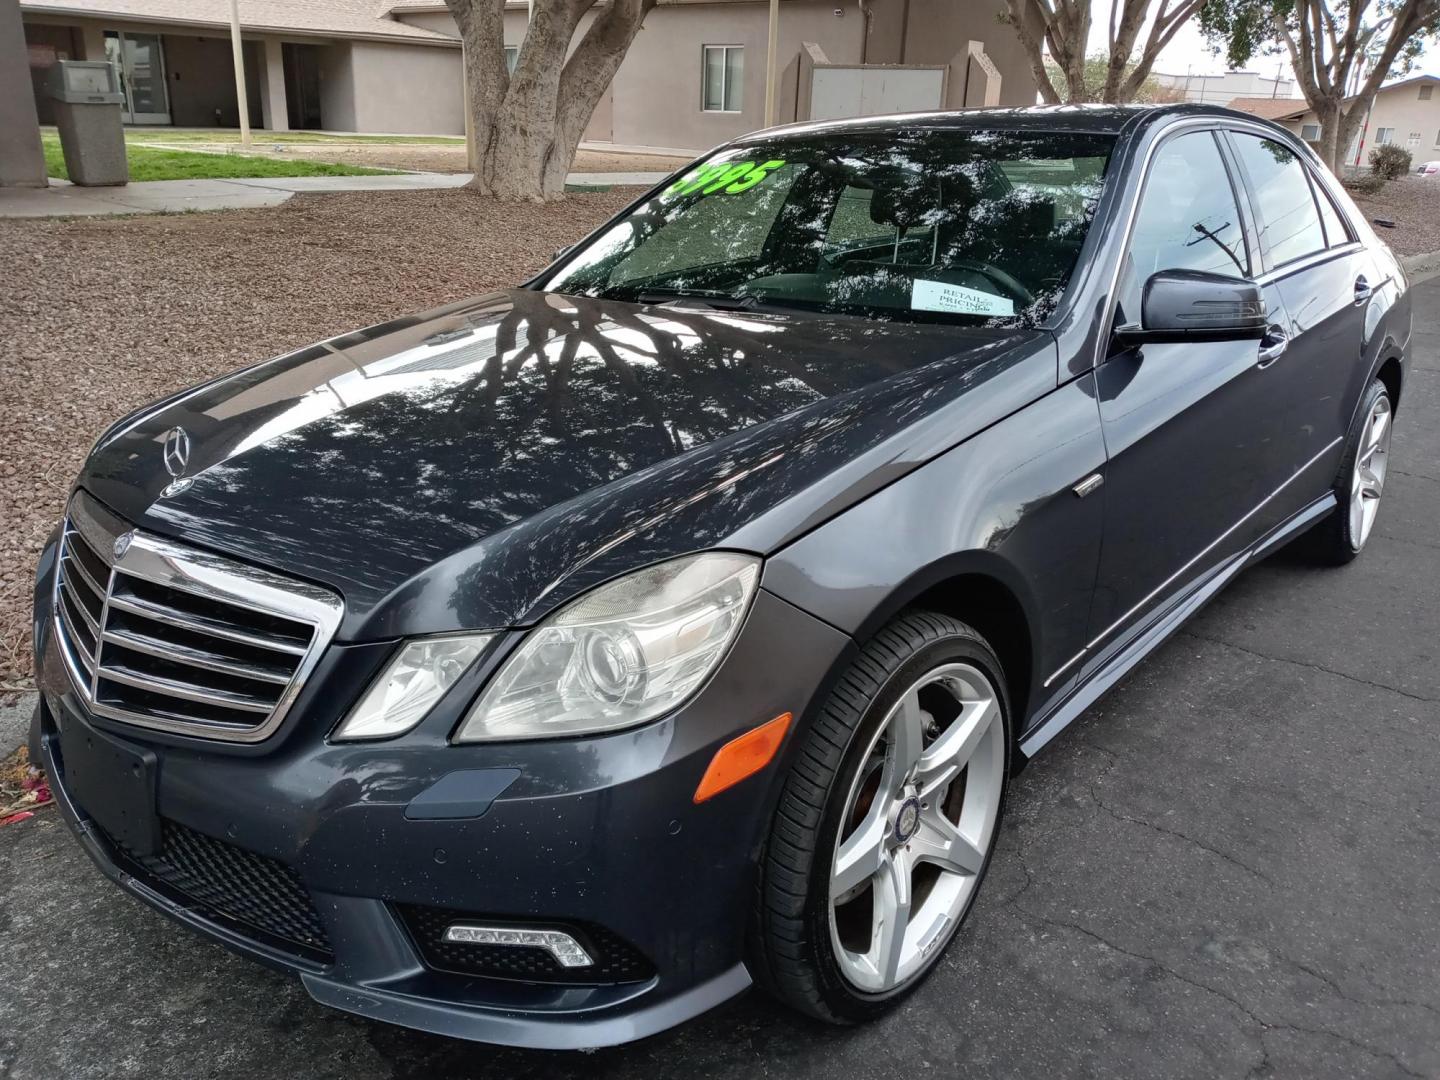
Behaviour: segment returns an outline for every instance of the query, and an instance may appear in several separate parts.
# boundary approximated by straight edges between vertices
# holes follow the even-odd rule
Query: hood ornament
[[[188,463],[190,451],[190,442],[188,434],[183,427],[177,426],[166,432],[163,443],[163,459],[166,470],[173,477],[178,478],[183,474]]]
[[[162,458],[166,470],[173,479],[160,493],[162,498],[175,496],[188,489],[193,483],[193,478],[184,476],[190,454],[190,437],[183,427],[177,426],[169,430],[164,437],[162,448]]]
[[[115,539],[113,543],[112,550],[114,559],[118,560],[122,558],[130,547],[133,540],[134,534],[133,530],[122,534]]]

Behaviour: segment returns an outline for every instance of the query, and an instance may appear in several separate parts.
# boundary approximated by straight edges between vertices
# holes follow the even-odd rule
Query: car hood
[[[515,289],[338,337],[215,380],[127,418],[101,438],[79,481],[83,487],[139,526],[334,586],[347,601],[341,637],[363,639],[417,632],[524,625],[589,585],[650,561],[716,545],[955,397],[1009,376],[985,410],[1002,414],[1054,383],[1053,343],[1042,333],[627,304]],[[167,434],[180,426],[189,438],[186,461],[166,452]],[[879,483],[864,467],[847,484]]]

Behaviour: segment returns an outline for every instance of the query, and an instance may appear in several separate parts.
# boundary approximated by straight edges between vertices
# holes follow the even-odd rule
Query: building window
[[[1302,140],[1308,142],[1318,142],[1321,134],[1321,129],[1319,123],[1307,123],[1302,125],[1301,136]]]
[[[506,45],[504,49],[507,72],[513,75],[518,62],[519,47]]]
[[[738,112],[742,109],[743,63],[743,46],[703,46],[703,111],[726,112]]]
[[[1419,100],[1431,100],[1433,89],[1433,84],[1424,84],[1419,89]]]
[[[1386,145],[1393,142],[1395,130],[1393,127],[1378,127],[1376,135],[1376,141],[1377,145]]]

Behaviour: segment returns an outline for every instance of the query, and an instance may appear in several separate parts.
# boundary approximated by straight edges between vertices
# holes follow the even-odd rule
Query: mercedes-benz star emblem
[[[906,800],[899,809],[896,815],[894,830],[896,842],[905,843],[919,830],[921,806],[918,800],[912,797]]]
[[[163,444],[163,459],[166,470],[173,477],[179,478],[185,471],[190,453],[190,442],[188,434],[183,427],[176,426],[166,433]]]
[[[133,531],[124,533],[119,536],[114,540],[112,549],[114,558],[118,560],[123,557],[131,544],[134,536]]]

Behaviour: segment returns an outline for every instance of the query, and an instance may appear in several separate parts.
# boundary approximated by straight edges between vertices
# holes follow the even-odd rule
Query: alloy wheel
[[[1377,514],[1386,474],[1390,441],[1392,412],[1388,397],[1383,394],[1377,397],[1367,418],[1352,470],[1349,511],[1350,517],[1350,538],[1354,550],[1359,551],[1367,541]]]
[[[829,918],[833,951],[843,976],[861,991],[887,993],[913,976],[953,933],[975,892],[996,825],[1005,776],[1004,729],[997,690],[979,667],[966,663],[949,663],[933,669],[911,685],[892,708],[873,738],[846,800],[831,868]]]

